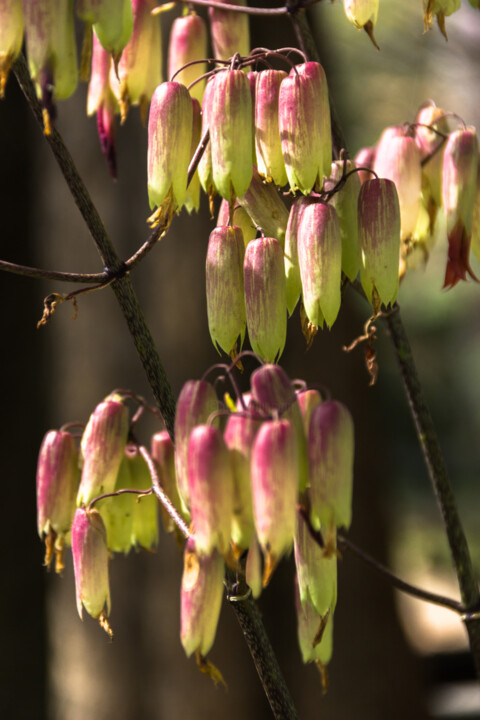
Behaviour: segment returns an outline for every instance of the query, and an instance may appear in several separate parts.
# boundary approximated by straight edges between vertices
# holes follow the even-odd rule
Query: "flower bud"
[[[378,13],[379,0],[344,0],[344,7],[346,15],[350,22],[352,22],[357,29],[361,29],[369,22],[375,25]]]
[[[309,194],[317,180],[321,186],[324,177],[329,175],[332,156],[329,101],[326,76],[320,63],[310,62],[292,69],[288,77],[282,81],[279,94],[279,126],[282,150],[288,179],[292,190],[298,189],[305,195]]]
[[[252,167],[253,174],[248,189],[243,196],[238,198],[238,202],[247,212],[257,227],[262,229],[260,230],[269,237],[274,237],[280,244],[283,248],[288,217],[288,212],[276,187],[270,183],[267,183],[262,180],[256,168]]]
[[[133,507],[132,530],[131,540],[133,545],[150,551],[156,548],[158,541],[158,501],[154,494],[144,496],[139,496]],[[152,485],[152,480],[148,466],[144,458],[136,447],[128,446],[126,455],[129,466],[131,478],[131,488],[138,490],[149,490]]]
[[[448,41],[445,24],[445,18],[460,8],[461,0],[423,0],[424,12],[424,31],[427,32],[433,26],[433,17],[436,16],[438,27],[444,36]]]
[[[302,214],[305,208],[312,200],[303,196],[294,199],[290,211],[285,236],[285,247],[284,258],[286,282],[286,288],[287,308],[289,316],[292,315],[300,297],[302,290],[302,286],[300,274],[300,269],[298,261],[298,230]]]
[[[153,95],[150,110],[148,129],[148,191],[150,207],[161,206],[167,196],[171,196],[175,207],[179,208],[183,205],[187,192],[188,168],[191,155],[193,120],[193,109],[192,100],[185,86],[176,82],[166,82],[159,85]]]
[[[189,658],[196,651],[204,658],[210,650],[214,641],[221,608],[223,593],[224,565],[222,556],[215,550],[209,555],[197,554],[195,547],[195,542],[192,538],[187,541],[184,553],[184,567],[181,586],[180,633],[182,645]]]
[[[302,417],[306,438],[308,436],[310,420],[313,409],[323,401],[321,393],[315,389],[308,389],[296,393],[298,405],[299,405]]]
[[[237,349],[237,341],[240,335],[240,341],[239,350],[242,346],[245,334],[246,324],[243,274],[244,244],[242,232],[239,227],[222,226],[214,229],[210,235],[207,252],[206,265],[206,286],[208,325],[211,338],[217,350],[223,349],[228,355]]]
[[[398,135],[390,138],[388,142],[381,142],[377,149],[374,165],[374,170],[380,178],[387,178],[395,183],[399,201],[401,226],[401,239],[405,241],[411,238],[415,230],[420,209],[421,199],[421,177],[420,152],[414,139],[405,135]]]
[[[421,160],[425,160],[444,142],[441,133],[448,135],[449,131],[448,120],[445,116],[445,111],[433,105],[429,104],[421,108],[416,118],[415,141],[420,150]],[[442,200],[442,170],[444,145],[422,166],[423,181],[421,186],[424,198],[427,190],[428,196],[432,198],[435,207],[441,206]]]
[[[115,144],[115,136],[114,115],[118,108],[115,97],[111,89],[109,79],[112,62],[110,54],[103,47],[94,33],[93,38],[92,65],[87,98],[87,116],[97,113],[97,128],[102,151],[106,159],[110,173],[113,178],[117,178],[117,170]]]
[[[322,616],[335,608],[337,596],[337,557],[335,551],[326,554],[324,549],[313,538],[305,520],[300,513],[297,513],[297,528],[294,541],[295,562],[297,575],[300,599],[303,607],[309,602],[317,613]]]
[[[160,18],[150,13],[156,4],[156,0],[132,0],[133,20],[133,30],[116,68],[112,67],[110,78],[110,83],[121,108],[122,123],[124,122],[130,105],[140,105],[142,120],[146,121],[148,106],[155,89],[162,82],[162,52]]]
[[[171,27],[168,58],[168,74],[169,80],[181,68],[189,63],[200,60],[207,57],[207,35],[206,26],[203,18],[193,12],[175,19]],[[197,62],[180,71],[175,77],[176,81],[182,83],[187,87],[206,72],[206,63]],[[205,79],[201,79],[190,90],[190,95],[201,103],[205,86]]]
[[[153,436],[151,442],[151,456],[157,464],[159,480],[161,486],[173,505],[178,511],[181,507],[181,502],[176,479],[175,464],[175,449],[171,439],[167,431],[160,431]],[[173,532],[176,527],[173,520],[161,504],[160,508],[163,524],[166,532]]]
[[[352,172],[356,165],[348,159],[345,164],[345,174],[351,173],[340,188],[334,193],[329,202],[336,210],[339,222],[342,245],[342,253],[341,266],[343,271],[350,281],[354,281],[360,268],[360,253],[358,241],[358,196],[360,191],[361,183],[358,172]],[[332,165],[332,171],[326,189],[331,189],[342,179],[344,172],[344,161],[335,161]]]
[[[228,69],[217,74],[214,85],[212,103],[209,113],[213,185],[218,193],[228,200],[235,196],[243,196],[248,189],[252,176],[252,158],[253,136],[251,96],[249,80],[241,70]]]
[[[91,24],[101,44],[107,52],[111,53],[116,63],[120,58],[121,54],[130,39],[133,28],[133,19],[132,0],[77,0],[77,15],[86,22]]]
[[[77,496],[77,505],[87,505],[91,500],[99,495],[112,492],[115,486],[117,475],[123,456],[128,434],[128,410],[122,402],[108,398],[98,405],[90,417],[83,434],[81,442],[81,453],[83,464],[81,480]]]
[[[250,43],[249,22],[248,15],[244,13],[214,8],[209,8],[209,13],[210,29],[215,58],[225,60],[238,53],[242,56],[248,56],[250,52]],[[246,0],[228,0],[228,3],[234,5],[247,5]]]
[[[445,277],[444,287],[450,288],[455,286],[460,280],[466,280],[467,274],[477,280],[470,266],[469,257],[472,231],[473,213],[477,181],[478,157],[478,143],[475,129],[470,127],[463,130],[457,130],[450,135],[445,148],[443,164],[443,206],[446,218],[448,241],[448,259]]]
[[[388,179],[373,179],[363,182],[359,195],[358,204],[359,241],[361,253],[361,284],[376,312],[381,302],[387,305],[394,302],[397,296],[399,280],[400,220],[400,209],[395,184]]]
[[[282,354],[286,339],[286,295],[283,254],[280,244],[274,238],[262,237],[250,242],[245,251],[244,270],[245,303],[248,332],[252,349],[268,362],[273,362]]]
[[[295,434],[292,424],[287,420],[265,421],[256,436],[252,451],[251,463],[252,492],[255,523],[258,539],[265,556],[266,562],[262,585],[267,586],[272,573],[281,557],[291,549],[295,528],[296,503],[299,483],[298,470],[298,452]]]
[[[111,637],[112,635],[107,618],[110,612],[110,594],[108,572],[108,555],[105,526],[99,512],[94,509],[90,510],[79,507],[75,513],[72,526],[72,553],[73,557],[77,608],[80,618],[83,618],[83,606],[92,617],[99,619],[100,624]]]
[[[333,610],[322,616],[318,614],[312,605],[308,600],[302,605],[299,594],[297,579],[295,582],[295,601],[297,613],[297,619],[298,639],[303,661],[305,663],[314,662],[318,665],[323,680],[325,673],[324,667],[331,659],[333,647]]]
[[[132,545],[132,528],[136,499],[135,495],[128,493],[123,493],[116,496],[104,498],[96,503],[95,507],[100,514],[105,525],[107,546],[110,551],[128,553]],[[124,455],[118,471],[114,491],[128,488],[132,488],[132,481],[128,459]]]
[[[341,301],[341,274],[342,246],[338,216],[333,206],[325,203],[311,203],[303,210],[298,229],[297,249],[300,273],[302,284],[303,302],[308,319],[315,325],[322,327],[324,319],[328,327],[332,326],[339,312]]]
[[[4,97],[5,88],[11,66],[21,51],[23,39],[24,25],[22,6],[21,0],[3,0],[0,6],[0,100]]]
[[[349,528],[351,520],[354,450],[354,430],[352,417],[344,405],[335,401],[325,401],[317,406],[312,413],[309,427],[308,448],[310,479],[311,523],[316,530],[322,527],[329,529],[333,526]]]
[[[255,225],[246,210],[240,204],[235,204],[232,218],[230,218],[230,206],[228,201],[222,198],[217,218],[217,226],[228,225],[238,226],[242,232],[245,248],[251,240],[255,239],[257,232]]]
[[[189,436],[195,426],[206,423],[211,414],[218,410],[218,400],[213,386],[208,382],[201,380],[189,380],[183,386],[176,405],[175,424],[175,463],[179,493],[182,501],[182,510],[188,514],[189,500],[189,493],[187,469],[188,447]]]
[[[288,419],[294,427],[298,452],[298,465],[299,491],[303,492],[308,482],[308,475],[307,442],[303,422],[294,387],[284,370],[278,365],[266,364],[255,370],[251,377],[251,394],[254,405],[265,417],[276,416],[282,419]]]
[[[191,515],[197,553],[209,555],[216,547],[220,553],[225,555],[229,548],[231,533],[231,524],[233,508],[233,473],[229,454],[220,430],[210,425],[199,425],[192,430],[188,443],[187,468]]]
[[[41,538],[45,536],[45,566],[50,566],[54,549],[56,556],[56,572],[60,572],[63,568],[63,550],[66,536],[69,531],[75,510],[75,498],[79,479],[78,454],[73,437],[70,433],[52,430],[45,435],[40,449],[37,467],[36,485],[37,489],[37,521],[38,533]]]
[[[255,93],[256,93],[255,110],[255,144],[258,173],[269,181],[273,181],[276,185],[283,186],[287,183],[287,177],[279,133],[278,115],[280,83],[288,76],[284,71],[270,69],[257,73]]]

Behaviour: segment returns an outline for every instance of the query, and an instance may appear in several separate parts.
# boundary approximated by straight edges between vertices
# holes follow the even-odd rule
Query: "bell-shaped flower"
[[[209,141],[199,162],[198,167],[198,173],[201,185],[204,190],[210,198],[211,210],[213,210],[212,199],[215,194],[213,182],[212,165],[211,141]],[[215,75],[210,78],[205,87],[202,103],[202,124],[201,133],[202,137],[211,126],[212,118],[214,90],[217,76]]]
[[[304,608],[308,602],[319,615],[323,616],[335,608],[337,596],[337,557],[334,546],[326,552],[312,536],[305,520],[299,511],[297,517],[297,527],[294,540],[294,546],[295,562],[301,603]]]
[[[373,173],[369,172],[368,169],[372,170],[376,152],[376,146],[371,147],[365,147],[360,149],[355,156],[354,161],[356,168],[365,168],[367,169],[357,171],[361,183],[373,177]]]
[[[197,553],[194,541],[192,537],[187,542],[184,552],[184,566],[181,587],[180,620],[180,633],[182,645],[188,657],[197,652],[201,657],[205,657],[210,650],[214,642],[222,603],[224,574],[225,570],[223,558],[215,549],[208,555]]]
[[[190,434],[195,426],[206,423],[212,413],[216,412],[219,407],[217,396],[213,387],[209,382],[202,380],[189,380],[183,386],[177,401],[175,417],[175,462],[177,481],[180,497],[182,501],[182,511],[188,515],[189,501],[189,486],[187,470],[188,452],[188,443]]]
[[[180,511],[181,503],[176,477],[175,464],[175,448],[170,437],[166,430],[155,433],[151,440],[151,455],[157,466],[160,484],[165,493],[175,508]],[[173,532],[176,527],[172,518],[171,518],[161,504],[160,508],[163,524],[166,532]]]
[[[102,499],[95,504],[95,508],[100,514],[105,526],[108,551],[128,553],[132,546],[132,526],[136,500],[135,495],[128,493],[122,493],[115,496]],[[118,471],[114,491],[132,488],[132,480],[128,458],[124,455]]]
[[[377,312],[381,303],[387,305],[394,302],[398,293],[399,279],[400,223],[400,209],[395,184],[388,179],[372,179],[364,182],[359,193],[358,206],[358,233],[361,255],[361,268],[360,275],[361,283],[367,297]]]
[[[22,0],[4,0],[0,5],[0,100],[4,97],[5,88],[11,66],[21,51],[23,41],[24,25],[22,6]]]
[[[251,378],[251,398],[255,407],[266,417],[278,417],[282,419],[288,419],[292,424],[295,431],[297,447],[299,487],[299,491],[303,492],[308,482],[308,472],[307,441],[302,418],[295,390],[290,380],[285,372],[279,365],[265,364],[253,372]]]
[[[118,104],[110,86],[110,71],[112,63],[110,54],[103,47],[94,33],[93,36],[92,64],[87,97],[87,115],[90,116],[96,113],[97,121],[97,128],[102,151],[106,159],[110,174],[113,178],[117,178],[117,168],[115,144],[115,135],[114,116],[118,109]]]
[[[234,205],[233,214],[230,218],[230,203],[226,200],[222,198],[217,218],[217,226],[231,225],[239,227],[242,232],[245,248],[251,240],[255,239],[257,234],[257,230],[255,225],[247,211],[238,203]]]
[[[306,389],[296,393],[297,397],[297,401],[301,412],[306,438],[308,436],[310,420],[313,409],[323,401],[321,393],[315,389]]]
[[[182,83],[187,87],[206,72],[206,63],[197,62],[207,57],[207,32],[205,22],[202,17],[191,11],[189,14],[176,18],[171,26],[168,56],[168,76],[170,80],[176,72],[175,80]],[[205,78],[195,83],[190,90],[190,95],[201,103],[205,86]],[[196,64],[187,65],[192,62]]]
[[[263,585],[267,585],[272,573],[281,557],[291,549],[295,528],[296,505],[299,482],[298,471],[298,452],[295,431],[289,420],[273,420],[264,422],[256,436],[252,450],[251,465],[252,492],[255,524],[258,540],[265,556],[265,565]]]
[[[113,492],[126,444],[128,432],[128,411],[123,402],[108,398],[97,406],[90,417],[83,433],[81,442],[82,474],[77,496],[77,505],[87,505],[93,499],[101,494]]]
[[[78,453],[73,436],[68,432],[52,430],[45,435],[40,449],[37,467],[36,483],[37,497],[37,519],[38,533],[41,538],[45,537],[45,566],[50,566],[54,550],[56,557],[56,572],[60,572],[63,568],[63,550],[75,510],[75,500],[79,478]]]
[[[47,135],[50,131],[50,121],[54,119],[54,100],[67,98],[75,91],[78,80],[78,73],[74,29],[73,0],[24,0],[23,5],[28,62],[30,74],[35,84],[38,97],[41,101],[44,109],[44,128]]]
[[[185,206],[188,212],[198,211],[200,203],[200,182],[198,168],[198,166],[187,188],[187,192],[185,200]],[[201,131],[202,121],[200,104],[196,98],[192,98],[193,119],[192,132],[191,151],[190,155],[192,159],[201,139]]]
[[[248,79],[242,70],[228,69],[218,73],[214,83],[209,118],[213,186],[218,193],[228,200],[236,196],[242,197],[248,189],[252,176],[252,163],[253,131],[251,93]]]
[[[287,319],[286,304],[286,294],[283,253],[281,246],[275,238],[262,237],[250,242],[245,250],[244,273],[245,303],[248,333],[252,349],[268,362],[273,362],[282,354],[286,339],[286,324]]]
[[[373,30],[377,20],[379,4],[379,0],[344,0],[344,7],[346,15],[350,22],[358,29],[363,29],[367,32],[373,44],[378,48],[373,34]]]
[[[335,209],[332,205],[320,202],[308,204],[303,211],[299,222],[297,244],[298,259],[302,286],[303,302],[307,316],[310,322],[322,328],[324,319],[328,327],[332,326],[339,312],[341,301],[341,278],[342,244],[338,217]]]
[[[312,524],[315,529],[323,527],[329,530],[334,527],[349,527],[351,522],[354,450],[354,428],[351,414],[343,404],[329,400],[318,405],[313,411],[310,420],[308,442],[308,451],[310,475],[310,515]]]
[[[332,159],[330,116],[327,81],[322,66],[318,63],[311,62],[301,65],[295,66],[280,85],[279,100],[279,127],[282,150],[287,176],[292,190],[299,190],[305,195],[309,194],[317,181],[321,186],[324,176],[329,176]]]
[[[445,276],[444,287],[450,288],[455,286],[460,280],[466,280],[467,274],[474,279],[477,279],[471,268],[469,260],[474,206],[477,183],[478,155],[479,155],[478,144],[475,128],[470,127],[451,133],[445,147],[443,163],[443,206],[446,218],[448,242],[448,260]]]
[[[138,501],[134,503],[132,523],[132,534],[131,538],[132,544],[137,547],[142,547],[150,551],[158,545],[158,500],[153,494],[138,497]],[[131,488],[143,491],[150,489],[152,485],[152,480],[148,466],[144,458],[137,448],[133,446],[128,446],[126,454],[131,477]]]
[[[358,241],[358,196],[360,191],[361,183],[358,172],[352,172],[356,166],[348,159],[345,164],[345,174],[351,173],[340,188],[333,194],[329,201],[336,210],[339,222],[342,245],[342,257],[341,262],[342,270],[349,280],[354,281],[360,268],[360,251]],[[334,161],[332,165],[332,170],[326,189],[330,189],[339,183],[343,176],[344,166],[344,161]]]
[[[410,240],[415,231],[421,204],[422,173],[420,151],[414,139],[405,135],[397,135],[378,145],[373,169],[380,178],[387,178],[395,183],[399,201],[401,225],[401,238],[404,242]]]
[[[193,106],[191,97],[183,84],[176,82],[166,82],[159,85],[153,95],[150,110],[148,128],[148,191],[150,207],[161,206],[167,198],[175,208],[180,208],[184,203],[187,192],[188,169],[191,156],[193,121]]]
[[[298,639],[302,658],[304,663],[315,662],[320,671],[322,678],[322,684],[326,691],[326,672],[325,667],[331,659],[333,648],[333,609],[321,617],[308,600],[301,604],[297,580],[295,580],[295,602],[297,613],[297,623]]]
[[[228,450],[220,430],[210,425],[198,425],[192,431],[188,442],[187,459],[187,469],[191,517],[197,553],[209,555],[215,547],[223,556],[228,552],[230,544],[233,503],[233,471]]]
[[[286,284],[286,288],[287,308],[289,316],[291,316],[297,304],[302,292],[302,285],[298,260],[298,230],[302,213],[306,206],[312,201],[311,198],[301,196],[294,199],[290,211],[285,236],[285,244],[284,257]]]
[[[107,619],[110,612],[110,594],[108,572],[108,553],[105,527],[100,513],[94,509],[77,508],[73,519],[71,539],[75,581],[77,611],[83,619],[83,607],[92,617],[97,619],[104,630],[111,636],[113,635]]]
[[[284,186],[287,182],[287,177],[279,133],[278,117],[279,111],[279,99],[280,83],[288,76],[284,71],[271,69],[267,69],[257,73],[255,93],[255,147],[258,172],[268,181],[272,181],[279,186]]]
[[[209,14],[210,30],[215,58],[225,60],[238,53],[242,56],[248,56],[250,52],[250,42],[249,21],[248,14],[216,8],[209,8]],[[247,5],[246,0],[227,0],[228,4],[237,5]]]
[[[115,63],[117,63],[132,34],[133,26],[133,17],[132,0],[77,0],[77,15],[86,22],[92,25],[97,36],[104,49],[112,55]]]
[[[255,167],[253,167],[251,181],[245,194],[238,198],[238,202],[246,211],[255,224],[258,229],[259,227],[266,236],[275,238],[283,248],[288,218],[288,211],[277,189],[273,184],[263,181]]]
[[[429,205],[428,209],[430,214],[432,213],[431,202],[435,207],[435,214],[437,208],[441,206],[442,200],[442,183],[444,142],[442,135],[449,135],[449,129],[448,120],[445,116],[445,111],[430,103],[422,107],[418,112],[415,123],[415,140],[419,148],[422,162],[422,194]]]
[[[246,326],[243,272],[243,262],[245,250],[243,236],[239,227],[223,226],[214,229],[210,235],[207,252],[206,265],[206,287],[208,323],[210,335],[215,346],[218,350],[222,349],[228,354],[236,351],[239,336],[240,342],[238,349],[242,348]]]
[[[156,0],[132,0],[133,20],[133,31],[116,67],[112,67],[110,78],[110,83],[119,104],[121,111],[122,124],[125,120],[130,105],[139,105],[143,122],[145,122],[150,101],[155,89],[162,82],[162,51],[160,18],[150,13],[156,4]]]

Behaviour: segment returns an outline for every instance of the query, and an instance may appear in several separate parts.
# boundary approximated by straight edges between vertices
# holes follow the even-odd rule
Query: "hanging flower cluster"
[[[184,571],[181,589],[181,640],[187,654],[204,658],[213,645],[220,611],[226,565],[244,576],[254,597],[258,597],[281,559],[294,549],[298,603],[299,640],[304,661],[326,664],[332,653],[332,621],[336,600],[336,530],[350,527],[354,446],[353,420],[345,406],[305,387],[303,383],[293,384],[280,366],[265,364],[252,373],[248,393],[239,392],[230,366],[223,378],[231,380],[237,396],[236,403],[227,394],[221,403],[212,384],[205,379],[186,382],[178,399],[175,420],[175,448],[165,429],[152,437],[150,454],[159,487],[168,499],[168,513],[163,510],[166,531],[176,530],[175,521],[189,538],[184,551]],[[158,537],[156,497],[143,497],[152,487],[151,469],[139,449],[129,441],[128,413],[124,395],[115,392],[96,407],[83,431],[78,453],[72,428],[47,433],[40,451],[37,475],[38,528],[46,543],[46,565],[56,552],[58,573],[63,567],[63,548],[71,543],[75,574],[77,605],[80,616],[85,608],[109,632],[110,594],[108,576],[108,553],[127,552],[133,547],[155,548]]]

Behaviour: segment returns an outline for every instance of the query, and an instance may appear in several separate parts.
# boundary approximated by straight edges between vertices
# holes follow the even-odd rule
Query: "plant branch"
[[[129,277],[125,275],[118,277],[124,267],[115,250],[107,234],[105,227],[75,166],[70,154],[57,130],[53,127],[51,133],[45,137],[55,157],[69,189],[93,238],[109,277],[117,277],[111,285],[126,321],[138,354],[141,360],[156,401],[163,416],[168,431],[173,436],[175,405],[172,390]],[[21,89],[39,125],[43,128],[42,108],[36,96],[34,87],[29,75],[25,59],[22,54],[14,64],[14,71]]]

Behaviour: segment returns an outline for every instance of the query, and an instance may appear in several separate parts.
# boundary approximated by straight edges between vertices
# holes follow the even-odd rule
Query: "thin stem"
[[[129,277],[124,275],[114,281],[111,285],[126,321],[138,354],[141,360],[157,403],[162,414],[168,431],[173,438],[174,426],[175,402],[172,391],[149,329]],[[107,234],[105,227],[75,166],[73,160],[60,135],[56,129],[52,127],[52,132],[46,137],[72,195],[91,234],[108,275],[116,277],[124,267],[115,250]],[[22,54],[14,64],[14,70],[17,80],[38,123],[43,128],[42,108],[36,96],[34,87],[29,75],[25,59]]]
[[[186,0],[187,4],[193,6],[197,5],[206,7],[252,15],[267,16],[275,16],[284,15],[288,13],[286,6],[275,8],[264,8],[236,5],[234,5],[213,0]],[[160,12],[161,5],[153,11],[153,14]]]
[[[2,260],[0,260],[0,270],[27,277],[85,284],[96,283],[101,283],[107,279],[106,273],[92,273],[88,274],[80,273],[73,273],[50,270],[44,270]]]
[[[420,382],[409,342],[398,310],[388,315],[386,320],[401,372],[413,420],[428,472],[441,512],[452,557],[458,580],[463,607],[468,608],[478,608],[480,603],[480,594],[474,572],[467,542],[457,508],[444,460],[429,409]],[[464,619],[478,673],[480,676],[480,618],[476,612],[466,615]]]

